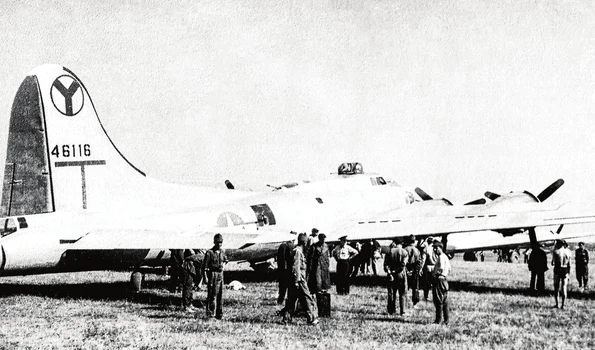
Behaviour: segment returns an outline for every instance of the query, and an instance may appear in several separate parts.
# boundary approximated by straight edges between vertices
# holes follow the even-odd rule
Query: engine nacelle
[[[447,199],[443,198],[439,199],[435,199],[420,201],[416,201],[411,205],[430,207],[439,207],[450,206],[454,205]]]

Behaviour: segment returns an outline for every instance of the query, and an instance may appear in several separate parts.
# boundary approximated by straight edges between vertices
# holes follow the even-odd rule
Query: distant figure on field
[[[567,243],[563,240],[558,240],[555,247],[552,258],[552,264],[554,267],[554,285],[555,307],[558,308],[564,309],[565,302],[567,295],[567,289],[568,275],[570,271],[570,254],[567,248]],[[561,305],[558,303],[561,295]]]
[[[222,319],[222,296],[224,280],[223,271],[224,266],[227,262],[227,258],[222,249],[223,239],[222,234],[216,234],[214,237],[214,246],[206,252],[202,266],[202,271],[207,277],[207,299],[206,312],[207,318],[212,318],[213,316],[218,319]]]
[[[384,268],[387,274],[387,282],[388,300],[387,310],[390,315],[394,314],[396,310],[396,294],[399,293],[399,300],[400,314],[401,316],[405,314],[405,302],[407,290],[407,270],[408,254],[406,250],[402,248],[401,242],[398,238],[394,240],[395,245],[385,257]]]
[[[376,265],[377,261],[381,259],[382,257],[381,251],[381,247],[380,243],[376,240],[372,240],[372,252],[371,263],[372,269],[374,276],[378,275],[377,271],[377,267]]]
[[[588,290],[588,280],[589,268],[588,270],[589,256],[588,251],[584,247],[584,242],[579,242],[579,248],[575,252],[575,262],[576,276],[578,281],[579,289],[582,293],[584,290]]]
[[[292,267],[291,252],[294,248],[293,242],[282,242],[278,249],[277,256],[277,265],[278,283],[279,291],[277,301],[277,311],[279,312],[284,306],[286,296],[288,289],[291,285],[291,269]]]
[[[372,253],[373,251],[372,242],[371,240],[363,243],[361,247],[359,258],[360,262],[360,272],[363,274],[369,274],[370,272],[370,265],[372,257],[373,257]]]
[[[362,263],[361,258],[361,253],[362,247],[361,243],[357,242],[351,242],[349,245],[357,251],[357,256],[355,256],[349,261],[350,265],[350,278],[355,278],[358,274],[360,267]]]
[[[432,288],[434,266],[435,266],[437,258],[434,252],[433,247],[434,239],[431,237],[427,237],[425,247],[421,253],[423,270],[422,277],[422,284],[424,292],[424,298],[426,301],[428,300],[429,292]]]
[[[305,233],[300,233],[298,236],[298,244],[292,251],[292,285],[290,289],[286,305],[282,312],[283,317],[282,324],[290,324],[295,313],[296,303],[298,299],[305,308],[308,316],[308,324],[313,325],[318,324],[318,319],[311,294],[308,288],[306,277],[307,269],[306,258],[304,254],[304,249],[307,242],[307,238]]]
[[[436,310],[435,324],[439,324],[442,320],[442,314],[444,317],[444,324],[448,326],[449,318],[449,305],[448,294],[449,286],[447,281],[447,277],[450,272],[451,268],[449,260],[442,250],[443,246],[441,242],[435,241],[433,247],[434,252],[437,257],[433,273],[434,278],[433,285],[433,299]]]
[[[183,282],[183,276],[184,274],[182,266],[184,261],[184,249],[170,249],[170,279],[169,292],[174,293],[178,292]]]
[[[419,301],[419,282],[422,270],[421,263],[421,258],[420,253],[416,246],[416,242],[415,238],[412,234],[406,242],[406,247],[404,248],[408,254],[408,261],[406,266],[407,270],[407,282],[408,288],[412,290],[412,302],[414,307]]]
[[[540,294],[544,293],[545,289],[545,284],[544,277],[545,273],[548,269],[546,252],[542,249],[539,243],[533,250],[532,248],[530,255],[528,259],[528,267],[531,272],[530,288],[530,292]]]
[[[337,294],[342,295],[349,294],[350,285],[349,284],[350,265],[350,261],[356,257],[358,253],[356,249],[346,244],[347,236],[343,236],[339,238],[340,242],[338,246],[334,248],[332,254],[337,262],[336,269],[336,284]]]

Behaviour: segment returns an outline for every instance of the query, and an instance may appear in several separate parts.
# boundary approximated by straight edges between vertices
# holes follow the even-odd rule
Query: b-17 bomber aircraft
[[[534,232],[534,228],[595,222],[595,209],[564,204],[541,203],[539,198],[528,193],[521,196],[502,196],[490,204],[465,206],[435,205],[434,201],[415,201],[412,192],[378,175],[366,174],[358,163],[344,163],[334,177],[326,181],[293,183],[262,193],[237,191],[229,181],[226,189],[187,186],[164,183],[148,177],[119,152],[102,125],[86,87],[72,71],[57,65],[43,65],[30,72],[19,87],[12,105],[2,198],[3,219],[0,228],[0,275],[9,275],[132,268],[168,264],[169,249],[210,249],[215,232],[222,234],[226,251],[231,260],[252,262],[253,266],[273,256],[280,242],[295,239],[290,231],[305,232],[315,227],[326,233],[330,242],[348,234],[350,240],[387,239],[411,235],[447,237],[450,233],[493,230],[509,235],[525,232]]]

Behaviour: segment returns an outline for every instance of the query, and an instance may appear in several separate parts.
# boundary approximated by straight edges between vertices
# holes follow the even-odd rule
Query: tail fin
[[[63,67],[55,65],[45,65],[35,69],[27,75],[17,92],[12,107],[1,205],[2,215],[26,215],[59,211],[89,209],[102,209],[110,206],[110,202],[126,182],[132,182],[146,175],[130,163],[116,148],[102,126],[86,88],[74,73]]]

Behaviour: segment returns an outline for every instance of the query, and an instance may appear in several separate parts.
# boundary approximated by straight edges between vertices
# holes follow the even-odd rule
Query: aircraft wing
[[[448,253],[457,253],[469,251],[482,251],[497,249],[513,249],[530,248],[530,240],[527,234],[520,234],[509,237],[503,237],[499,234],[495,232],[486,232],[486,236],[479,239],[466,236],[464,241],[455,241],[458,237],[450,239],[447,249]],[[553,243],[555,240],[562,239],[566,240],[591,237],[595,236],[595,232],[580,232],[582,233],[562,234],[551,233],[543,235],[537,235],[537,242],[546,244]]]
[[[595,223],[595,208],[580,207],[565,204],[546,207],[542,202],[538,204],[517,206],[504,209],[492,210],[488,207],[470,210],[465,207],[451,207],[433,208],[429,210],[418,209],[406,210],[397,210],[351,221],[329,233],[328,241],[333,241],[346,234],[349,240],[390,239],[397,237],[405,237],[410,235],[421,236],[436,236],[461,232],[519,230],[529,228],[590,223]]]
[[[215,227],[190,231],[173,231],[144,229],[122,228],[92,230],[77,240],[62,242],[68,244],[67,249],[72,250],[95,250],[128,249],[132,250],[139,249],[160,249],[209,248],[213,247],[213,236],[218,233],[223,236],[225,249],[243,249],[256,244],[271,243],[279,243],[296,239],[294,235],[282,232],[268,231],[260,231],[252,229],[235,228],[229,229]]]

